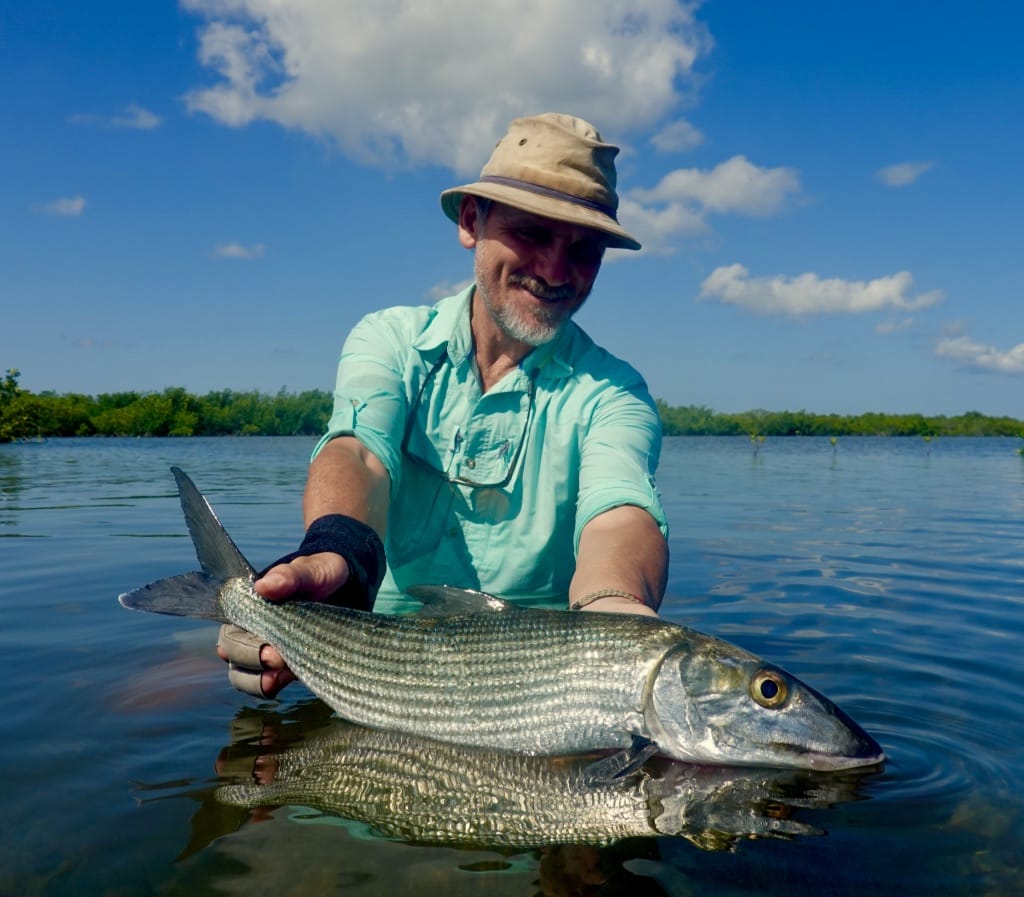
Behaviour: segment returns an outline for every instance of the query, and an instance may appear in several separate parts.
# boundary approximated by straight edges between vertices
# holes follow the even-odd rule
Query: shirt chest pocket
[[[412,422],[404,443],[406,458],[418,466],[434,472],[436,476],[461,485],[472,487],[503,488],[512,486],[526,442],[530,435],[533,404],[533,395],[531,390],[490,393],[481,397],[472,408],[444,410],[435,419]]]

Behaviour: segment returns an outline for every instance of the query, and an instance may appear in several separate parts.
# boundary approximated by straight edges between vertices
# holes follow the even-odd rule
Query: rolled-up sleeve
[[[401,444],[407,408],[406,389],[404,379],[411,337],[408,326],[401,326],[401,319],[385,311],[367,316],[352,330],[343,347],[338,366],[333,411],[327,430],[314,450],[313,457],[331,440],[339,436],[350,435],[356,437],[380,460],[390,475],[393,492],[399,486],[401,477]]]
[[[582,530],[591,519],[612,508],[624,505],[634,505],[650,513],[664,535],[668,534],[667,522],[655,483],[655,473],[659,462],[662,436],[660,418],[642,380],[624,386],[611,386],[599,394],[581,445],[579,489],[574,540],[577,550]]]

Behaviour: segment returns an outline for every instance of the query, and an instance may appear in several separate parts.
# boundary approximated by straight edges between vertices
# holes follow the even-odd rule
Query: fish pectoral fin
[[[417,584],[408,587],[404,590],[406,594],[420,601],[424,606],[424,611],[435,617],[485,613],[524,612],[521,608],[489,593],[446,585]]]
[[[631,747],[622,749],[587,766],[583,773],[587,782],[596,786],[620,783],[641,768],[645,762],[658,753],[659,748],[656,742],[638,735],[633,735]]]

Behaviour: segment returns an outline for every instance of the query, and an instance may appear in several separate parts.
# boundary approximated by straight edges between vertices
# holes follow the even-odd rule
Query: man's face
[[[493,204],[481,225],[474,200],[466,197],[460,222],[460,239],[465,246],[476,249],[474,267],[478,293],[491,319],[504,336],[529,347],[539,346],[552,340],[589,295],[601,265],[605,244],[604,236],[594,229],[546,218],[497,203]]]

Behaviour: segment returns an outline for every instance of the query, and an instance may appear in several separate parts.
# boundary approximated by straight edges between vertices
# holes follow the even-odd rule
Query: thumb
[[[349,568],[345,558],[330,551],[315,554],[296,558],[289,563],[276,565],[268,570],[265,575],[255,582],[255,588],[258,594],[271,601],[280,601],[292,598],[315,601],[324,601],[348,581]]]

